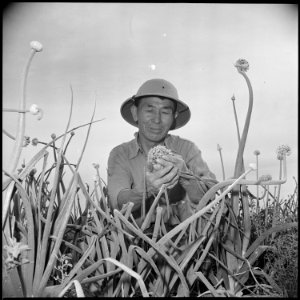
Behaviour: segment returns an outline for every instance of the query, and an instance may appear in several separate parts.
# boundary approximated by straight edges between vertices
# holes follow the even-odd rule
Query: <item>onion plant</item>
[[[267,271],[255,267],[260,257],[275,247],[267,243],[272,235],[298,228],[298,217],[291,218],[289,222],[282,223],[268,220],[269,227],[261,230],[254,238],[251,230],[253,223],[248,201],[270,198],[269,185],[280,186],[287,181],[286,158],[290,151],[280,151],[280,175],[277,181],[268,176],[262,176],[253,180],[246,179],[247,175],[257,169],[257,164],[252,164],[245,170],[243,156],[251,115],[253,96],[251,84],[245,73],[249,64],[244,60],[239,60],[236,65],[238,71],[246,80],[249,90],[249,109],[239,145],[233,178],[226,179],[220,145],[218,149],[221,158],[223,178],[204,195],[189,217],[175,227],[168,224],[168,195],[163,184],[148,211],[142,209],[143,217],[142,224],[138,224],[132,213],[133,203],[129,201],[120,211],[110,207],[105,180],[100,177],[99,164],[94,162],[94,186],[89,186],[80,175],[79,168],[88,140],[92,124],[101,120],[94,121],[95,108],[90,122],[70,129],[73,104],[73,92],[71,86],[71,101],[69,117],[64,133],[58,136],[52,134],[49,143],[33,138],[31,147],[38,145],[43,147],[16,173],[18,163],[3,172],[8,178],[3,184],[3,191],[6,195],[3,208],[2,236],[3,240],[3,292],[5,297],[127,297],[232,296],[283,296],[283,291]],[[76,130],[85,126],[88,128],[82,151],[76,163],[70,162],[66,155]],[[15,140],[18,149],[14,156],[19,161],[20,146],[28,145],[28,137],[24,143],[23,127]],[[266,191],[261,199],[248,191],[247,186],[259,186]],[[278,206],[278,215],[283,216],[296,209],[293,205]],[[167,206],[161,205],[160,197],[166,197]],[[39,170],[35,167],[40,161],[42,166]],[[22,115],[28,110],[22,106]],[[273,199],[279,201],[279,192]],[[6,132],[9,137],[14,139],[13,135]],[[271,203],[265,209],[271,210]]]

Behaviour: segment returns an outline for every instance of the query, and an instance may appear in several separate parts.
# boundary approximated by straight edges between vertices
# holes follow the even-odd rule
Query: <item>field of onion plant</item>
[[[31,113],[42,117],[42,110],[35,105],[27,109],[25,95],[28,72],[33,56],[42,50],[42,44],[32,41],[30,57],[24,71],[23,94],[19,109],[3,109],[20,112],[17,136],[4,132],[10,138],[15,140],[10,169],[4,171],[2,217],[2,277],[4,297],[165,297],[189,296],[202,297],[220,297],[224,296],[253,297],[267,296],[274,297],[297,297],[297,292],[298,210],[297,181],[294,193],[287,199],[280,199],[280,187],[287,179],[286,160],[292,149],[285,145],[278,146],[277,157],[280,163],[279,178],[274,180],[268,175],[257,177],[255,181],[245,179],[248,173],[257,171],[258,161],[245,169],[243,155],[252,112],[253,94],[251,84],[246,74],[249,66],[246,60],[239,59],[234,67],[245,78],[249,92],[249,107],[241,137],[236,121],[239,145],[233,177],[225,180],[221,145],[217,147],[220,155],[224,178],[206,193],[191,217],[171,229],[164,221],[159,200],[162,195],[168,196],[163,185],[140,226],[137,225],[131,213],[133,204],[129,201],[121,211],[113,210],[108,204],[106,183],[99,175],[99,165],[95,164],[94,185],[89,187],[80,175],[79,168],[88,139],[91,126],[96,122],[93,115],[88,123],[74,128],[69,128],[73,104],[73,93],[71,88],[70,112],[66,127],[60,136],[52,135],[46,143],[23,136],[26,113]],[[67,151],[71,151],[72,138],[81,127],[87,130],[85,143],[77,162],[69,162]],[[32,147],[39,143],[41,147],[27,164],[18,164],[24,146]],[[263,197],[249,191],[248,186],[259,186],[264,189]],[[157,216],[154,224],[149,224],[153,213]],[[259,150],[254,153],[258,160]],[[42,166],[38,171],[38,163]],[[234,96],[233,105],[235,114]]]

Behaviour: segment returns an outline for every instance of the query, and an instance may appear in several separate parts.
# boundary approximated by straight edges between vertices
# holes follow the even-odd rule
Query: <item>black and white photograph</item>
[[[264,3],[167,3],[129,2],[13,2],[4,6],[2,17],[2,298],[59,297],[262,297],[298,298],[298,4]]]

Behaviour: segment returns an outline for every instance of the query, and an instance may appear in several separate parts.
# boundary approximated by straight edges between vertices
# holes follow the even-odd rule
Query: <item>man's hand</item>
[[[165,165],[170,163],[174,165],[179,171],[180,172],[188,172],[188,169],[184,160],[181,155],[177,154],[172,154],[174,155],[166,155],[162,156],[162,158],[157,160],[160,164],[164,166]]]
[[[174,187],[177,183],[179,179],[178,170],[178,168],[172,163],[165,161],[161,162],[163,163],[155,164],[153,167],[153,171],[147,171],[146,174],[146,178],[147,188],[148,192],[156,194],[158,193],[163,183],[164,184],[165,184],[168,189],[170,189]]]

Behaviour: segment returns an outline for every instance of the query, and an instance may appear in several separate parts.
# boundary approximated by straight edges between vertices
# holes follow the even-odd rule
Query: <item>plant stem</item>
[[[25,113],[20,113],[18,121],[17,133],[10,161],[8,168],[8,173],[13,174],[17,167],[18,163],[22,150],[24,138],[25,128]],[[25,67],[22,85],[22,98],[20,99],[19,106],[20,111],[25,111],[26,103],[26,93],[27,79],[30,65],[36,51],[32,49],[29,58]],[[11,196],[13,189],[14,183],[12,180],[9,185],[12,188],[7,189],[4,198],[4,209],[2,214],[3,218],[2,225],[6,224],[5,223],[7,211],[10,202]]]
[[[2,111],[7,112],[12,112],[25,113],[30,111],[25,109],[24,110],[20,109],[15,109],[3,108]]]
[[[237,129],[238,143],[240,143],[240,136],[239,127],[237,115],[235,104],[235,99],[233,95],[232,100],[234,113],[236,126]]]
[[[276,226],[277,221],[279,213],[279,207],[280,193],[281,185],[278,185],[278,191],[277,198],[275,195],[274,209],[273,214],[272,227]],[[282,160],[280,160],[280,166],[279,175],[279,179],[281,179],[282,175]],[[272,239],[274,239],[276,232],[273,232],[272,235]],[[284,159],[286,158],[284,154]]]
[[[266,197],[265,212],[265,219],[264,223],[266,229],[267,228],[268,222],[268,208],[269,192],[269,186],[267,186],[267,193]]]
[[[235,165],[234,177],[237,178],[243,171],[243,155],[245,147],[247,137],[249,129],[250,122],[253,105],[253,92],[251,84],[249,79],[245,73],[246,72],[239,71],[238,69],[238,71],[245,79],[248,87],[249,93],[249,104],[244,127],[241,139],[239,145],[238,152]],[[238,207],[238,203],[237,200],[235,204],[234,202],[234,212],[237,213]]]
[[[5,129],[2,129],[3,133],[9,137],[10,139],[15,140],[15,138],[12,134],[8,133]]]
[[[222,171],[222,176],[224,182],[225,179],[225,172],[223,160],[222,155],[222,151],[220,147],[219,149],[218,149],[221,161]]]
[[[79,166],[83,156],[88,140],[89,134],[90,134],[91,126],[92,123],[94,118],[96,107],[96,98],[95,100],[93,114],[92,113],[91,121],[89,123],[88,130],[84,145],[79,158],[76,165],[76,171],[78,171]]]
[[[256,190],[257,188],[257,192],[256,207],[256,214],[258,214],[259,210],[259,185],[257,185]],[[259,179],[258,168],[258,155],[256,155],[256,167],[257,165],[256,173],[256,177],[257,181]]]
[[[18,162],[21,154],[23,141],[24,140],[25,126],[25,121],[26,99],[26,91],[28,74],[30,65],[33,58],[36,52],[36,51],[32,49],[27,63],[24,72],[23,80],[22,85],[22,94],[23,96],[20,101],[19,106],[20,113],[19,117],[18,124],[16,139],[12,153],[12,155],[10,161],[11,162],[8,168],[8,172],[12,174],[14,174],[13,173],[17,167]]]
[[[244,169],[243,155],[249,128],[251,116],[253,105],[253,92],[251,84],[249,79],[245,73],[238,68],[238,72],[245,78],[248,88],[249,92],[249,104],[242,136],[239,142],[239,146],[235,166],[234,174],[234,178],[238,177],[243,173]],[[226,241],[226,245],[233,251],[237,253],[241,254],[242,249],[235,243],[232,241],[236,240],[238,233],[235,228],[231,227],[229,231],[229,236]],[[238,217],[239,211],[239,203],[240,187],[236,186],[232,191],[232,209],[235,217]],[[238,259],[229,252],[227,252],[227,263],[230,271],[234,273],[238,267]],[[230,291],[234,291],[234,287],[236,283],[232,277],[229,278]],[[244,248],[248,241],[244,240],[245,243]]]
[[[53,186],[50,197],[50,201],[48,209],[46,223],[43,235],[41,246],[41,250],[40,263],[36,272],[35,275],[33,291],[35,296],[41,293],[45,286],[45,282],[41,283],[42,277],[45,278],[45,274],[43,273],[46,261],[46,251],[48,248],[48,241],[52,225],[52,215],[54,207],[54,203],[57,190],[60,178],[59,179],[60,173],[60,165],[63,159],[62,155],[63,153],[63,147],[65,142],[66,136],[67,131],[68,131],[71,119],[73,106],[73,92],[71,86],[71,104],[69,116],[68,121],[63,138],[61,142],[61,146],[58,152],[58,160],[56,165],[54,181],[53,182]],[[49,142],[52,143],[53,141]],[[49,267],[49,262],[48,265]]]

